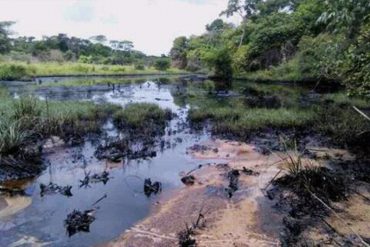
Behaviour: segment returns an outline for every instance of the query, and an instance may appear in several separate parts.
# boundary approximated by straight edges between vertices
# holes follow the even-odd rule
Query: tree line
[[[12,60],[20,60],[24,61],[35,60],[42,62],[54,61],[59,62],[69,61],[96,64],[129,65],[134,64],[137,69],[144,69],[144,66],[154,66],[161,70],[169,69],[169,59],[165,56],[160,57],[152,56],[148,56],[142,52],[135,50],[133,42],[128,40],[108,40],[107,36],[101,35],[92,36],[88,39],[84,39],[76,37],[70,37],[66,34],[61,33],[53,36],[43,36],[41,40],[34,37],[22,36],[11,39],[11,26],[15,23],[10,21],[0,22],[0,54],[4,54],[11,55]]]
[[[237,14],[242,19],[241,24],[236,26],[220,19],[216,19],[206,27],[205,33],[199,36],[179,37],[174,40],[170,55],[174,66],[192,71],[209,70],[217,77],[228,78],[262,71],[267,74],[272,71],[277,72],[273,75],[286,74],[293,74],[292,78],[319,80],[326,79],[339,81],[345,84],[351,93],[357,94],[370,95],[370,1],[364,0],[229,0],[227,8],[219,15],[229,17]],[[277,75],[275,79],[279,80]]]

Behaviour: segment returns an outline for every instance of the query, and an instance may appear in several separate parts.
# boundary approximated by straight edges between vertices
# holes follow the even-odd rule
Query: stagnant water
[[[31,181],[16,182],[18,186],[25,187],[26,196],[11,198],[0,195],[0,246],[28,246],[34,244],[44,244],[54,246],[90,246],[106,242],[115,238],[149,214],[151,205],[158,203],[159,195],[146,196],[143,192],[144,179],[148,178],[162,183],[164,194],[181,186],[181,173],[191,170],[199,165],[199,160],[195,160],[186,152],[187,148],[210,138],[209,133],[205,131],[194,133],[188,127],[186,118],[190,107],[186,101],[182,101],[180,97],[176,97],[177,93],[187,89],[186,83],[176,78],[160,78],[153,76],[141,78],[137,77],[113,78],[116,83],[114,87],[106,81],[86,86],[71,87],[68,83],[82,78],[45,78],[30,82],[0,82],[0,86],[6,86],[15,99],[23,94],[33,94],[42,99],[57,100],[63,101],[68,100],[91,101],[98,103],[108,102],[124,106],[129,103],[138,102],[146,102],[158,104],[161,108],[170,108],[178,117],[173,119],[166,128],[166,133],[162,138],[166,144],[164,148],[157,147],[157,156],[151,159],[127,160],[116,164],[98,160],[93,156],[97,146],[105,136],[117,136],[118,134],[111,121],[103,125],[104,133],[100,138],[87,139],[83,146],[71,147],[58,147],[44,154],[44,159],[47,169],[37,178]],[[91,224],[89,233],[81,232],[69,237],[65,229],[64,220],[75,209],[86,210],[96,208],[95,216],[96,220]],[[266,90],[274,90],[283,95],[283,105],[298,104],[303,91],[307,96],[308,89],[299,88],[299,92],[291,93],[292,85],[267,88],[267,85],[258,85]],[[40,183],[46,184],[50,182],[63,186],[71,185],[73,197],[68,197],[57,194],[40,197]],[[217,89],[216,103],[226,104],[230,97],[238,98],[243,92],[240,84],[235,82],[231,91],[228,85],[222,85]],[[106,184],[98,183],[85,187],[80,187],[80,181],[88,174],[100,173],[108,170],[110,179]],[[317,94],[311,94],[310,97],[305,97],[302,106],[310,101]],[[16,205],[7,211],[1,210],[8,203]],[[92,78],[83,78],[83,82],[103,79],[96,77]],[[92,204],[106,195],[106,197],[96,205]],[[204,160],[203,163],[215,162],[211,160]],[[176,83],[166,84],[169,80]],[[246,85],[244,81],[242,87]]]
[[[22,181],[22,186],[26,188],[26,195],[15,202],[21,207],[31,202],[29,206],[10,216],[0,216],[0,246],[25,246],[35,244],[45,244],[55,246],[89,246],[106,242],[116,237],[135,223],[149,214],[150,206],[158,201],[158,195],[146,196],[143,192],[143,183],[145,178],[150,178],[154,181],[160,181],[163,186],[163,194],[177,187],[182,186],[180,172],[189,171],[200,164],[186,154],[186,148],[209,137],[206,132],[194,134],[186,127],[186,119],[188,106],[177,106],[171,92],[176,87],[169,85],[160,85],[148,79],[142,83],[128,84],[123,84],[113,90],[106,85],[70,88],[66,87],[56,87],[34,88],[30,84],[20,82],[7,84],[10,92],[16,97],[24,93],[33,93],[39,97],[60,100],[89,100],[100,103],[107,102],[118,104],[123,106],[132,102],[148,102],[155,103],[164,108],[169,108],[179,116],[171,121],[166,128],[166,133],[163,138],[168,145],[162,150],[158,150],[156,157],[145,160],[130,160],[115,164],[97,160],[94,156],[94,152],[99,141],[93,139],[87,141],[81,146],[71,148],[59,147],[44,155],[44,162],[49,166],[39,177],[31,181]],[[95,215],[96,219],[91,225],[89,233],[77,233],[71,237],[67,235],[64,224],[67,215],[75,209],[84,210],[95,208],[94,203],[105,195],[108,196],[97,204]],[[73,197],[68,197],[57,194],[40,197],[40,183],[46,184],[50,182],[63,186],[71,185]],[[108,170],[110,179],[106,184],[101,183],[91,184],[87,187],[80,188],[80,182],[86,174],[100,173]],[[118,135],[112,123],[108,121],[103,127],[106,136]],[[0,197],[0,209],[3,202],[10,198]]]

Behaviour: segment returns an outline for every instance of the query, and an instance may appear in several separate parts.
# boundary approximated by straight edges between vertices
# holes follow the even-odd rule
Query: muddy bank
[[[179,174],[188,181],[191,176],[191,183],[186,183],[186,186],[162,197],[153,208],[150,216],[122,234],[119,238],[104,246],[193,246],[194,242],[198,246],[273,246],[303,244],[333,244],[363,246],[356,233],[368,242],[370,229],[368,215],[369,205],[369,185],[362,183],[356,188],[356,192],[346,193],[346,201],[331,194],[334,201],[331,205],[333,212],[323,207],[310,208],[310,214],[304,214],[305,210],[296,208],[297,201],[291,199],[296,197],[290,189],[282,191],[276,181],[285,178],[290,172],[285,158],[291,157],[282,153],[262,154],[256,146],[233,141],[216,140],[202,143],[188,148],[188,153],[197,159],[200,165],[195,169]],[[317,159],[303,158],[305,164],[322,169],[323,164],[328,165],[328,157],[337,160],[350,160],[355,158],[343,150],[323,148],[311,148]],[[202,163],[203,160],[215,159],[216,163]],[[187,242],[183,241],[186,232]],[[307,206],[313,202],[305,202]],[[291,209],[297,214],[293,216]]]
[[[201,166],[190,173],[196,178],[194,184],[175,191],[167,198],[162,198],[154,209],[152,215],[124,233],[120,238],[113,242],[107,244],[107,246],[179,246],[179,235],[186,227],[195,224],[200,213],[204,218],[203,224],[194,230],[194,238],[198,246],[279,246],[279,240],[278,232],[281,227],[280,216],[272,210],[270,201],[264,196],[262,190],[278,170],[278,168],[270,165],[278,161],[278,158],[271,155],[263,155],[254,150],[254,146],[235,142],[218,140],[207,144],[211,146],[208,150],[189,150],[192,156],[197,158]],[[231,199],[228,192],[230,185],[230,171],[240,171],[236,187]],[[210,159],[219,160],[220,163],[202,164],[202,161]]]

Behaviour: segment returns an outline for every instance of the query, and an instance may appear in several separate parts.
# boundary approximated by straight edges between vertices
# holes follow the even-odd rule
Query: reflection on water
[[[98,103],[107,102],[123,105],[133,102],[148,102],[155,103],[164,108],[169,108],[178,115],[167,127],[166,134],[163,139],[168,145],[162,149],[158,149],[157,157],[146,160],[125,160],[120,163],[112,163],[97,160],[94,156],[94,152],[99,143],[95,140],[88,140],[81,147],[59,148],[50,153],[44,154],[44,159],[48,167],[39,178],[27,186],[26,193],[14,200],[18,200],[18,211],[11,212],[6,215],[0,215],[0,246],[20,246],[35,243],[50,243],[54,246],[88,246],[108,241],[114,238],[148,214],[150,207],[158,201],[158,196],[146,197],[143,192],[144,178],[150,178],[154,181],[161,181],[164,192],[177,187],[182,186],[180,178],[180,172],[190,170],[199,165],[186,154],[186,148],[209,137],[206,133],[196,135],[184,128],[188,109],[186,105],[181,107],[175,104],[171,91],[175,86],[161,85],[148,80],[140,84],[132,84],[116,85],[114,89],[105,85],[72,88],[62,87],[32,88],[23,84],[9,88],[10,92],[17,95],[27,92],[31,92],[42,98],[61,100],[90,100]],[[69,238],[65,230],[64,221],[67,215],[75,209],[82,211],[93,208],[93,204],[106,193],[108,197],[97,204],[96,219],[91,225],[89,233],[79,233]],[[73,197],[66,197],[60,194],[40,196],[40,183],[48,184],[51,182],[61,186],[71,185]],[[87,174],[101,173],[108,170],[110,179],[106,184],[100,183],[92,183],[85,187],[80,187],[80,182]],[[116,136],[117,132],[109,120],[103,127],[107,136]],[[0,201],[0,210],[2,206],[9,205],[9,197],[2,197]]]
[[[155,103],[162,107],[171,109],[178,117],[172,120],[167,127],[161,143],[167,144],[158,148],[156,157],[146,160],[125,160],[120,163],[112,163],[97,160],[94,156],[94,152],[99,144],[99,140],[87,140],[82,146],[70,148],[59,148],[51,153],[44,154],[44,160],[48,167],[41,176],[27,184],[22,183],[26,188],[25,193],[16,198],[0,197],[0,211],[5,208],[17,204],[16,208],[8,209],[6,214],[0,214],[0,246],[20,246],[35,243],[49,243],[53,246],[88,246],[105,242],[114,238],[147,215],[151,206],[159,200],[159,196],[146,197],[143,192],[144,179],[149,178],[162,183],[164,193],[176,187],[182,186],[179,173],[190,170],[200,165],[185,153],[187,148],[210,137],[206,132],[193,134],[187,126],[186,120],[189,107],[187,98],[203,105],[203,100],[211,100],[206,96],[199,100],[197,90],[210,90],[205,88],[198,88],[187,94],[186,82],[166,84],[167,80],[150,77],[144,78],[132,78],[130,83],[126,81],[110,83],[105,82],[82,86],[66,86],[74,83],[72,78],[53,78],[45,79],[41,82],[44,86],[37,86],[38,82],[19,82],[3,83],[14,97],[24,94],[34,94],[42,99],[61,100],[74,100],[93,101],[97,103],[109,102],[123,106],[133,102],[144,102]],[[83,211],[93,208],[93,203],[106,194],[107,198],[98,203],[95,216],[96,220],[91,224],[90,233],[79,233],[69,238],[65,230],[64,223],[65,217],[75,209]],[[245,89],[246,84],[236,83],[231,84],[216,82],[211,86],[212,94],[217,93],[217,99],[208,103],[226,105],[248,93]],[[284,96],[280,99],[283,106],[295,105],[302,97],[301,92],[290,86],[275,85],[271,86],[262,84],[257,87],[262,92],[259,96],[268,94],[267,92],[275,91]],[[71,184],[73,197],[67,197],[59,194],[40,197],[40,183],[47,184],[51,182],[63,187]],[[105,171],[109,172],[109,180],[106,184],[100,183],[92,183],[85,187],[80,187],[80,181],[88,174],[101,173]],[[110,120],[103,126],[104,136],[113,137],[119,135]],[[249,93],[253,91],[256,86],[251,83]],[[45,86],[48,83],[56,84],[51,87]],[[213,162],[204,159],[204,163]]]

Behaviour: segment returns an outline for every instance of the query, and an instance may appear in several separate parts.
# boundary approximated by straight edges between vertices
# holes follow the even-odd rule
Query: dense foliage
[[[206,27],[206,32],[200,36],[182,37],[175,39],[171,52],[172,64],[179,68],[185,68],[192,71],[199,71],[206,70],[218,77],[229,78],[232,74],[245,77],[257,75],[274,80],[279,80],[289,78],[296,80],[310,79],[314,80],[327,79],[336,80],[344,83],[351,93],[370,95],[370,46],[370,2],[366,0],[328,0],[324,1],[318,0],[229,0],[227,7],[221,14],[226,16],[239,15],[242,19],[241,25],[236,26],[226,23],[221,19],[217,19]]]
[[[18,61],[30,63],[33,62],[76,62],[92,64],[121,65],[134,65],[139,69],[144,69],[145,66],[153,66],[158,57],[152,56],[148,56],[141,52],[134,49],[134,45],[131,41],[125,40],[109,40],[103,35],[97,35],[87,39],[83,39],[75,37],[70,37],[65,34],[61,33],[57,35],[48,37],[46,36],[39,40],[34,37],[30,37],[22,36],[14,38],[10,36],[11,32],[9,30],[13,22],[0,22],[0,54],[3,54],[3,60]]]

